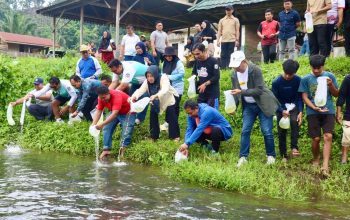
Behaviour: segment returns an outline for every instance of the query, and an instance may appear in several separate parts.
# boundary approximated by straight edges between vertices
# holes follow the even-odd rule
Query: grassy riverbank
[[[310,141],[306,135],[307,124],[305,120],[301,129],[300,148],[302,157],[292,159],[286,164],[281,163],[279,156],[277,164],[270,166],[265,165],[266,159],[263,138],[256,122],[252,136],[251,152],[248,164],[239,169],[235,166],[238,159],[240,136],[242,122],[240,108],[235,116],[227,116],[234,130],[234,137],[222,144],[219,155],[214,156],[202,149],[197,144],[191,147],[189,161],[181,164],[175,164],[172,159],[179,144],[166,140],[166,133],[162,133],[161,139],[155,144],[148,139],[148,121],[136,128],[133,137],[133,146],[125,153],[128,160],[151,165],[161,166],[166,174],[178,180],[199,184],[203,186],[221,188],[242,193],[296,201],[301,200],[307,200],[321,197],[341,201],[350,201],[349,177],[350,165],[339,165],[340,149],[341,127],[337,125],[333,147],[331,164],[332,174],[330,178],[324,180],[319,173],[318,169],[313,168],[310,164],[311,156]],[[5,57],[0,57],[0,103],[2,107],[0,114],[0,137],[0,145],[13,141],[15,141],[22,146],[36,150],[63,152],[74,154],[78,156],[89,156],[94,155],[94,142],[88,133],[88,123],[84,122],[73,126],[34,121],[32,117],[27,116],[23,135],[20,135],[18,126],[8,127],[5,116],[6,109],[4,107],[11,101],[24,94],[31,89],[33,77],[42,76],[46,80],[53,75],[67,78],[74,70],[76,58],[68,58],[53,60],[40,60],[32,58],[24,58],[13,61]],[[350,60],[345,58],[328,60],[327,68],[336,74],[339,84],[349,69]],[[281,72],[280,62],[272,65],[263,65],[264,77],[267,84],[271,85],[272,80]],[[230,71],[222,71],[221,80],[221,90],[229,89],[231,84]],[[301,59],[300,76],[309,73],[308,59]],[[181,133],[184,134],[186,124],[185,115],[182,111],[180,118]],[[119,129],[114,136],[114,147],[119,141]],[[20,107],[16,107],[15,119],[18,123]],[[275,137],[276,147],[278,142]]]

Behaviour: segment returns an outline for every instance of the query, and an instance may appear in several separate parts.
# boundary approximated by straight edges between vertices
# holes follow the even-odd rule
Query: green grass
[[[310,161],[312,157],[310,139],[306,137],[307,126],[305,120],[301,128],[300,149],[302,156],[292,159],[286,164],[281,163],[279,156],[276,164],[272,166],[265,165],[266,160],[264,144],[258,122],[255,124],[251,139],[251,151],[248,164],[238,169],[236,165],[238,159],[241,128],[242,122],[240,107],[234,116],[225,115],[233,127],[234,135],[230,140],[223,142],[219,155],[214,156],[197,145],[191,146],[189,161],[179,164],[174,164],[174,155],[180,144],[167,140],[167,133],[162,133],[160,140],[156,143],[149,141],[149,125],[147,120],[141,125],[136,128],[133,137],[133,143],[125,156],[129,160],[148,165],[160,166],[167,175],[176,180],[198,184],[205,187],[212,187],[264,197],[276,198],[295,201],[308,200],[319,198],[348,202],[350,201],[349,175],[350,171],[350,165],[340,165],[340,153],[341,127],[337,124],[333,146],[331,164],[332,176],[326,180],[320,175],[319,170],[312,167]],[[0,137],[0,145],[10,142],[16,142],[22,146],[36,150],[62,152],[83,156],[94,156],[94,139],[88,135],[88,130],[89,123],[85,122],[72,126],[36,121],[30,116],[26,117],[24,133],[20,136],[18,127],[7,127],[4,108],[0,112]],[[20,88],[7,82],[5,89],[0,92],[9,91],[2,103],[6,103],[24,93],[30,88],[32,79],[22,78],[16,68],[6,64],[6,68],[2,67],[0,61],[0,70],[7,71],[10,79],[14,79],[18,82],[25,81]],[[48,69],[47,75],[52,75],[57,72],[57,67],[53,67],[57,62],[61,68],[69,72],[73,68],[75,60],[44,61],[24,58],[19,60],[20,64],[25,65],[28,61],[37,63],[37,71]],[[345,58],[327,60],[327,68],[336,74],[339,85],[345,75],[350,64],[350,60]],[[262,65],[266,84],[271,85],[272,80],[281,73],[281,63],[277,63],[270,65]],[[230,89],[231,84],[230,77],[230,71],[221,71],[221,90]],[[306,75],[309,71],[306,58],[301,58],[300,75]],[[180,118],[181,135],[183,136],[186,126],[186,115],[182,111]],[[114,146],[118,145],[120,129],[118,128],[114,136]],[[36,75],[34,70],[28,69],[30,77]],[[224,95],[221,99],[221,111],[223,112]],[[18,119],[20,108],[16,108],[15,114]],[[277,135],[275,135],[275,145],[278,144]],[[116,154],[118,149],[114,147],[112,151]],[[64,62],[69,63],[70,67],[65,67]],[[275,121],[275,134],[277,133],[277,126]],[[280,153],[276,146],[276,154]],[[186,70],[188,76],[190,70]]]

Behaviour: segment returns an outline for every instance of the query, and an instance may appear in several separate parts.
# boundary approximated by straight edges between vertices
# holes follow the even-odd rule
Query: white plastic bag
[[[23,126],[24,124],[25,115],[26,107],[26,102],[24,101],[22,105],[22,108],[20,118],[20,125]]]
[[[10,126],[14,126],[15,124],[15,122],[13,118],[13,107],[10,103],[7,110],[7,119],[8,123]]]
[[[92,124],[89,128],[89,131],[90,135],[94,137],[95,138],[97,138],[99,136],[100,132],[100,130],[96,129],[96,127],[94,124],[92,127]]]
[[[150,102],[150,98],[149,97],[145,97],[141,99],[136,102],[131,102],[130,107],[130,112],[135,113],[139,113],[143,111],[149,103]]]
[[[305,21],[306,29],[307,33],[312,33],[314,31],[313,22],[313,18],[311,13],[310,12],[306,12],[308,13],[305,13],[305,17],[306,23]]]
[[[279,122],[279,126],[283,129],[289,129],[290,127],[290,117],[282,117],[280,121]],[[286,110],[288,113],[295,108],[295,104],[292,103],[288,104],[290,103],[286,103],[285,106],[286,106]]]
[[[188,159],[187,156],[186,156],[178,150],[175,154],[175,162],[178,163],[184,160],[187,160]]]
[[[226,90],[228,91],[224,91],[225,99],[225,109],[226,113],[230,114],[234,113],[236,109],[236,105],[234,97],[231,93],[231,90]]]
[[[189,86],[188,91],[187,93],[189,98],[191,99],[196,97],[196,89],[195,82],[196,76],[194,75],[187,79],[189,82]]]
[[[318,77],[317,80],[318,86],[317,84],[317,89],[316,89],[314,101],[316,106],[319,107],[323,107],[326,105],[327,101],[327,94],[328,90],[327,85],[327,81],[328,77]]]
[[[77,116],[73,117],[72,118],[72,114],[69,114],[69,119],[68,123],[71,124],[78,122],[81,122],[82,120],[83,115],[80,111],[79,114]]]
[[[30,98],[26,101],[26,105],[28,109],[29,108],[31,104],[32,100],[32,98]]]
[[[201,43],[206,47],[204,48],[208,48],[209,44],[207,40],[205,40]]]

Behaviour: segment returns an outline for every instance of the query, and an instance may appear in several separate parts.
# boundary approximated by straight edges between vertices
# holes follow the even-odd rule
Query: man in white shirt
[[[56,122],[61,123],[65,122],[61,119],[61,116],[68,112],[72,113],[75,111],[74,106],[77,96],[75,89],[68,80],[60,80],[59,78],[55,77],[51,77],[48,84],[41,89],[42,90],[36,91],[32,94],[36,99],[51,90],[55,91],[56,95],[51,105],[52,109]],[[61,109],[60,110],[60,106],[64,106],[63,105],[68,102],[67,106],[66,106]]]
[[[133,58],[136,54],[136,50],[135,47],[138,42],[140,42],[140,38],[134,33],[134,29],[133,26],[129,25],[127,27],[126,26],[127,34],[123,36],[120,48],[120,54],[119,58],[120,60],[129,61],[133,60]]]
[[[51,103],[53,99],[52,92],[53,91],[49,91],[40,96],[36,97],[35,100],[35,105],[34,103],[27,106],[28,110],[29,113],[38,120],[40,120],[49,119],[52,114]],[[33,97],[35,92],[40,90],[44,87],[42,78],[39,77],[35,79],[34,84],[35,89],[31,91],[25,96],[15,101],[10,103],[13,107],[17,105],[21,104],[26,101],[27,101]]]

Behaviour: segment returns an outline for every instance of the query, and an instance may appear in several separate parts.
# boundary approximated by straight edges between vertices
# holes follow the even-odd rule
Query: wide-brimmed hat
[[[164,56],[176,56],[177,55],[175,49],[172,47],[167,47],[166,46],[165,51],[163,55]]]
[[[80,46],[80,52],[89,51],[89,47],[88,46],[83,44],[83,45]]]

